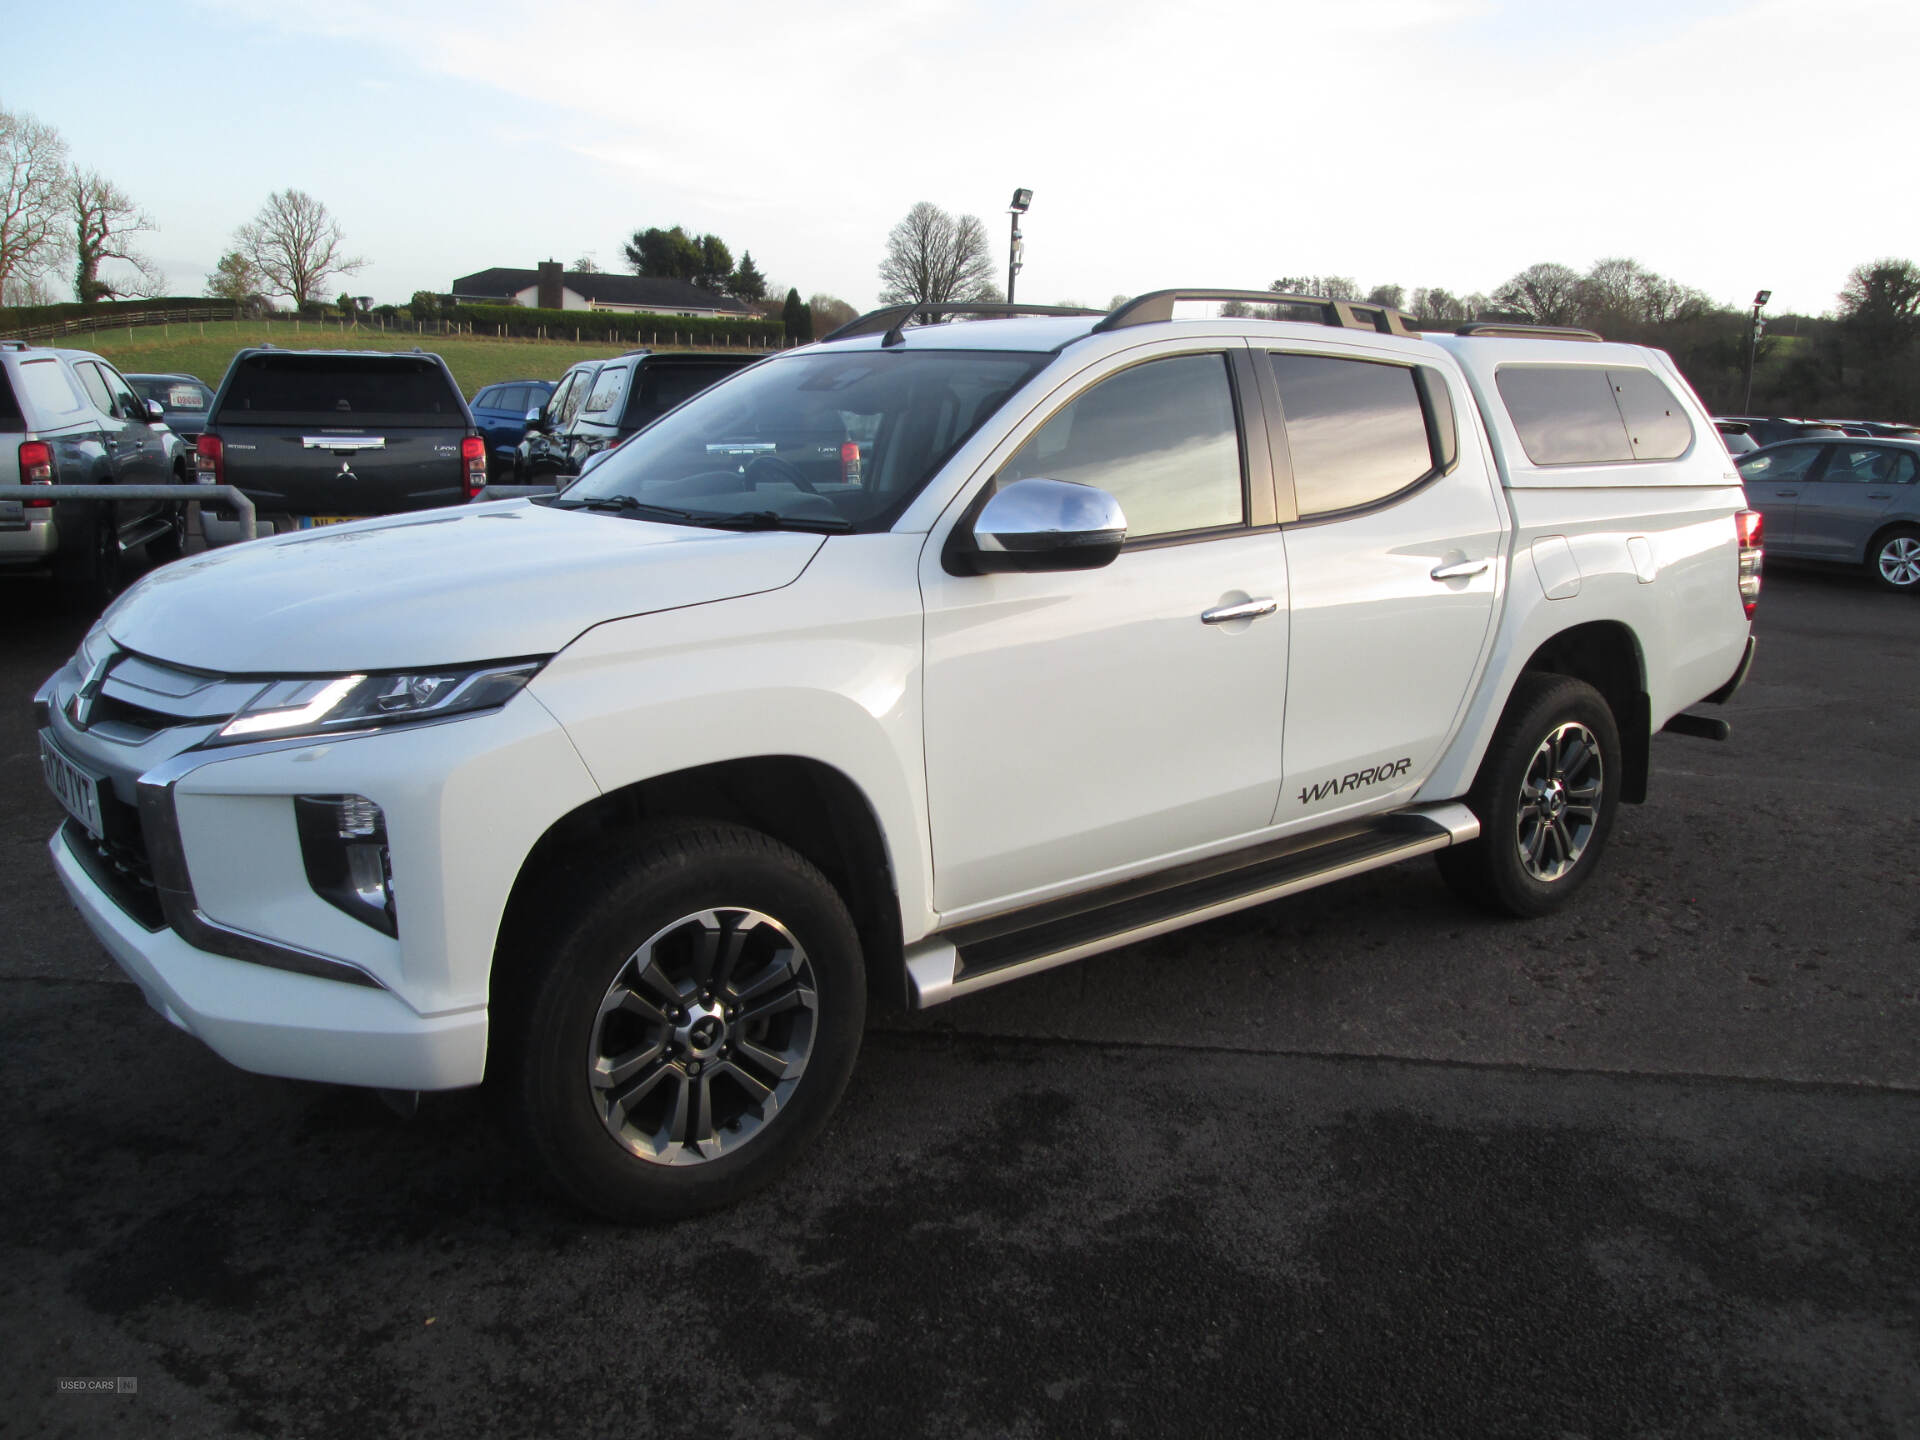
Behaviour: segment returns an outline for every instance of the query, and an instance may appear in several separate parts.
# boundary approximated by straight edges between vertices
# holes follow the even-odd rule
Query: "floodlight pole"
[[[1749,324],[1749,343],[1745,379],[1745,391],[1742,408],[1742,414],[1751,414],[1751,398],[1757,348],[1757,339],[1761,324],[1761,311],[1770,299],[1771,293],[1768,289],[1756,292]]]
[[[1029,207],[1032,193],[1030,189],[1015,189],[1009,211],[1011,219],[1007,295],[1007,303],[1013,303],[1017,273],[1022,267],[1022,233],[1020,229],[1020,219]]]

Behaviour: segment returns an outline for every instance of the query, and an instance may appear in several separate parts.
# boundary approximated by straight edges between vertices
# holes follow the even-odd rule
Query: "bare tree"
[[[826,293],[815,293],[809,297],[807,304],[811,311],[816,332],[823,335],[857,318],[858,313],[852,305],[837,297]]]
[[[297,305],[322,298],[326,284],[333,277],[357,272],[369,262],[343,254],[343,233],[322,202],[294,188],[271,194],[254,220],[238,228],[234,235],[235,248],[257,271],[268,294],[289,296]]]
[[[878,272],[884,285],[879,298],[883,304],[937,304],[955,302],[983,302],[998,290],[993,282],[995,268],[981,220],[968,214],[956,218],[930,202],[918,202],[888,235],[887,252]],[[917,316],[925,324],[939,318],[930,312]]]
[[[1384,284],[1373,287],[1366,295],[1367,303],[1398,309],[1405,309],[1406,293],[1404,287],[1397,284]]]
[[[66,186],[69,215],[74,228],[73,251],[76,264],[74,288],[77,300],[88,302],[124,296],[156,297],[163,291],[162,278],[156,266],[133,247],[132,236],[155,229],[152,221],[122,189],[96,171],[75,171]],[[134,275],[109,281],[100,277],[101,264],[112,261],[130,268]]]
[[[571,267],[573,273],[589,274],[601,273],[601,268],[598,264],[593,252],[586,252],[574,260]]]
[[[44,291],[43,276],[62,258],[61,223],[64,213],[67,147],[58,132],[26,115],[0,109],[0,301],[15,303],[17,293],[25,289]]]
[[[1582,316],[1584,283],[1579,274],[1567,266],[1549,261],[1533,265],[1513,276],[1496,291],[1491,300],[1501,309],[1521,316],[1531,323],[1563,326],[1575,324]]]

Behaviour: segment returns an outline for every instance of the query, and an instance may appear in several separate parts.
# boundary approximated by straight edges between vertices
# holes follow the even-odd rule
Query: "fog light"
[[[397,936],[393,880],[383,812],[376,803],[361,795],[295,796],[296,820],[307,878],[316,894],[352,917],[391,936]]]

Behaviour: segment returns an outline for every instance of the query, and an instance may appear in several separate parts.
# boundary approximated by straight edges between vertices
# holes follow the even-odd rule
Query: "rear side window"
[[[587,414],[600,414],[613,408],[624,395],[628,371],[626,366],[614,366],[601,373],[597,378],[585,407]]]
[[[1302,517],[1343,511],[1377,503],[1423,480],[1436,469],[1435,446],[1413,370],[1409,367],[1336,357],[1273,352],[1269,356],[1280,393],[1297,503]],[[1450,405],[1444,418],[1449,450],[1453,426]]]
[[[289,352],[249,356],[240,362],[222,403],[221,420],[240,423],[287,423],[347,425],[431,426],[463,423],[463,405],[445,370],[427,358],[350,356]]]
[[[43,418],[72,414],[82,409],[82,403],[58,360],[49,360],[21,363],[18,373],[25,397],[38,417]]]
[[[1497,385],[1529,458],[1535,466],[1593,464],[1674,459],[1686,453],[1693,440],[1692,424],[1676,398],[1660,378],[1646,369],[1557,366],[1503,366],[1497,373]]]
[[[20,428],[24,423],[24,418],[14,394],[12,385],[5,370],[0,367],[0,427]]]
[[[638,384],[634,386],[622,423],[626,427],[637,428],[651,422],[733,371],[713,366],[668,365],[660,366],[649,364],[641,368]]]

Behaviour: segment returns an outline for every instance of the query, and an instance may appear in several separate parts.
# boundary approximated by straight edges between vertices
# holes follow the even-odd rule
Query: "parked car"
[[[1760,448],[1749,431],[1747,423],[1742,421],[1716,420],[1715,426],[1730,454],[1737,456]]]
[[[0,340],[0,484],[160,484],[189,482],[187,451],[177,436],[165,426],[161,406],[140,398],[128,380],[102,357],[87,351],[36,347],[17,340]],[[142,545],[155,560],[171,560],[182,554],[187,532],[187,503],[154,500],[112,502],[0,500],[0,570],[50,573],[74,606],[97,607],[119,590],[123,552]]]
[[[185,446],[191,448],[204,428],[208,409],[213,397],[213,390],[195,376],[184,374],[130,374],[124,377],[141,399],[161,405],[165,422],[181,439]]]
[[[564,493],[261,540],[131,591],[35,696],[51,781],[71,815],[50,843],[55,869],[88,925],[167,1019],[249,1070],[412,1093],[493,1082],[495,1100],[565,1195],[616,1219],[659,1219],[727,1204],[770,1180],[824,1130],[855,1064],[870,999],[925,1008],[1173,929],[1427,853],[1470,902],[1512,916],[1554,912],[1596,874],[1619,806],[1647,797],[1656,731],[1721,737],[1726,722],[1686,711],[1733,695],[1751,662],[1761,534],[1696,397],[1662,352],[1534,334],[1414,336],[1397,310],[1329,302],[1323,324],[1174,316],[1179,301],[1264,303],[1267,291],[1147,293],[1103,315],[1008,306],[1009,317],[912,327],[915,305],[884,310],[723,381],[632,437]],[[1585,929],[1635,897],[1620,885],[1595,899]],[[119,719],[111,728],[72,704],[83,687]],[[1216,1033],[1204,993],[1190,1008],[1202,1034]]]
[[[1788,441],[1736,459],[1750,503],[1764,515],[1767,549],[1772,555],[1860,566],[1877,586],[1899,592],[1920,594],[1920,442],[1888,438],[1864,442]]]
[[[1758,446],[1763,447],[1790,439],[1804,437],[1839,436],[1844,433],[1837,427],[1824,422],[1778,417],[1729,416],[1725,417],[1714,417],[1716,425],[1725,420],[1744,424]]]
[[[1868,436],[1884,438],[1920,439],[1920,427],[1904,423],[1865,421],[1827,422],[1846,425],[1849,435],[1858,432]]]
[[[205,429],[196,443],[197,480],[238,486],[256,506],[256,526],[261,534],[324,526],[348,520],[462,503],[487,483],[487,450],[443,358],[424,352],[295,351],[265,346],[236,353],[211,404]],[[210,546],[239,539],[238,519],[203,507],[202,529]]]
[[[470,404],[473,419],[487,445],[490,473],[501,474],[511,473],[517,448],[526,433],[529,412],[543,407],[556,388],[556,381],[527,379],[503,382],[485,387],[475,394]]]
[[[577,475],[590,456],[616,445],[707,387],[762,358],[753,354],[657,353],[641,350],[603,361],[582,363],[565,376],[545,415],[528,418],[528,433],[517,458],[515,476],[520,483],[560,482]]]

